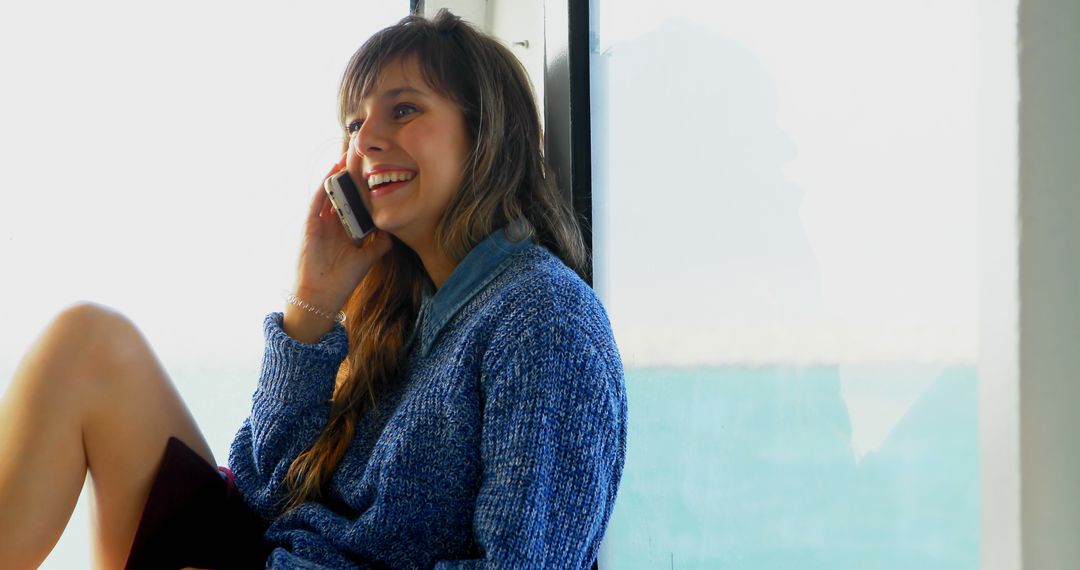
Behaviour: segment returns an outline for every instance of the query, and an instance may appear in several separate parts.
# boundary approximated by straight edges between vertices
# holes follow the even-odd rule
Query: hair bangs
[[[353,56],[344,72],[339,89],[339,123],[348,136],[346,121],[360,111],[362,102],[368,95],[378,89],[378,83],[383,70],[389,65],[400,64],[413,57],[418,62],[422,78],[428,86],[439,94],[453,101],[465,110],[466,94],[460,79],[464,70],[455,62],[463,59],[460,46],[441,29],[434,29],[422,17],[411,15],[402,19],[397,26],[382,30],[369,38]]]

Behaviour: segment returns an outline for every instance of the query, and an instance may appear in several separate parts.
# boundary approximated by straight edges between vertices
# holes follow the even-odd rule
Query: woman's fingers
[[[320,218],[324,217],[332,211],[332,206],[328,198],[325,193],[324,187],[320,185],[320,189],[317,192],[310,207],[308,215],[309,219],[316,217]],[[348,154],[343,154],[342,158],[335,164],[323,178],[323,184],[325,184],[325,180],[342,169],[345,165]]]
[[[392,240],[388,233],[376,229],[373,235],[367,245],[370,249],[371,259],[373,261],[381,257],[390,251],[392,244]]]
[[[312,198],[312,201],[309,207],[308,218],[309,223],[313,223],[317,218],[322,217],[322,214],[329,202],[329,199],[324,190],[320,188]]]
[[[323,196],[322,207],[319,213],[319,218],[331,217],[335,217],[333,210],[333,205],[328,196],[323,191]]]

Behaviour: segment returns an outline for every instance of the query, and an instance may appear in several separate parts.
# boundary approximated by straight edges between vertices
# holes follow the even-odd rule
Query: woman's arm
[[[260,378],[253,399],[252,410],[232,442],[229,463],[236,476],[237,483],[249,505],[264,518],[272,518],[280,514],[285,498],[284,477],[293,460],[313,443],[327,421],[337,370],[349,350],[345,329],[338,324],[316,344],[301,343],[282,330],[282,313],[271,313],[264,322],[266,345]]]
[[[605,317],[597,304],[595,308],[570,306],[532,313],[513,338],[503,338],[498,344],[506,349],[494,357],[497,363],[490,376],[482,378],[485,394],[482,445],[483,478],[473,521],[474,539],[484,556],[483,560],[442,562],[435,568],[591,568],[613,507],[625,457],[626,403],[622,366]]]
[[[347,335],[342,325],[289,303],[284,313],[272,313],[265,321],[266,348],[258,386],[253,399],[252,411],[235,437],[230,450],[230,465],[237,477],[237,483],[250,506],[266,519],[280,515],[285,498],[284,476],[296,457],[311,446],[327,422],[337,371],[348,351]],[[304,301],[330,315],[339,310],[375,261],[390,250],[391,237],[377,230],[361,244],[353,243],[334,214],[331,203],[321,186],[313,194],[306,217],[294,293]],[[326,174],[332,175],[348,165],[346,154]]]

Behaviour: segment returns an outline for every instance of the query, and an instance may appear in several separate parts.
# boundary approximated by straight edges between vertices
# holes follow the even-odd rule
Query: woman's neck
[[[433,243],[423,244],[410,243],[404,240],[402,240],[417,256],[420,260],[428,276],[431,280],[436,290],[440,289],[445,282],[449,277],[455,268],[457,264],[444,255]],[[422,248],[417,246],[422,244]]]
[[[421,254],[420,258],[429,277],[432,281],[436,290],[440,289],[456,267],[454,263],[442,256],[430,256],[426,257]]]

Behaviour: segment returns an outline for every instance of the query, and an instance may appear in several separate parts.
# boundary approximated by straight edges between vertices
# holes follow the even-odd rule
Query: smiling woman
[[[227,467],[217,467],[212,450],[157,357],[131,320],[99,305],[82,303],[61,313],[29,350],[0,403],[0,559],[16,568],[37,566],[57,540],[89,471],[97,504],[96,565],[109,568],[358,566],[441,567],[482,564],[503,567],[589,567],[594,561],[615,502],[625,454],[626,404],[621,361],[604,309],[584,280],[585,248],[578,226],[545,167],[538,116],[524,71],[510,51],[446,11],[431,19],[412,16],[376,34],[351,58],[340,85],[341,157],[326,176],[349,172],[379,229],[355,244],[338,221],[322,185],[310,197],[293,293],[283,311],[266,315],[263,365],[247,413],[229,447]]]
[[[444,281],[453,262],[443,258],[434,242],[435,231],[450,203],[460,187],[471,144],[464,116],[458,105],[429,86],[416,56],[410,56],[386,63],[378,80],[346,120],[350,141],[347,168],[358,179],[364,180],[370,191],[360,193],[377,226],[395,235],[419,255],[437,287]]]

